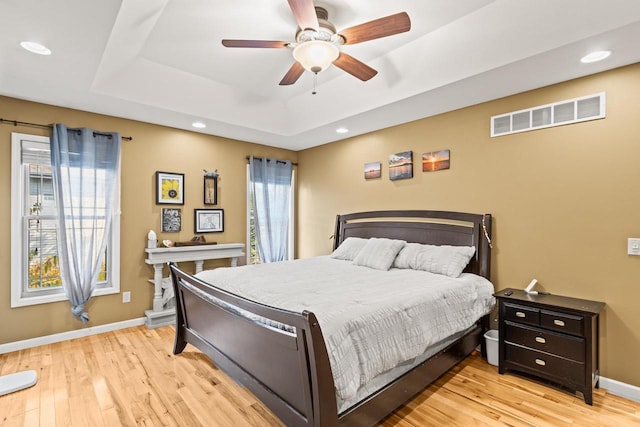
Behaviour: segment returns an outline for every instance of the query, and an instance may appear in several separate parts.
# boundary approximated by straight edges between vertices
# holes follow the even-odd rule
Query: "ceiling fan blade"
[[[236,48],[286,48],[289,43],[282,41],[255,40],[245,40],[223,39],[222,43],[225,47]]]
[[[291,67],[278,85],[290,85],[295,83],[299,78],[303,74],[304,70],[303,66],[298,62],[296,61]]]
[[[313,0],[288,0],[289,5],[301,30],[312,29],[319,32],[319,25]]]
[[[348,28],[339,33],[345,40],[345,44],[354,44],[389,36],[404,32],[409,31],[411,27],[411,21],[406,11],[396,14],[381,18],[358,25]]]
[[[333,63],[337,67],[363,81],[367,81],[376,75],[377,71],[362,62],[347,54],[342,51],[339,56]]]

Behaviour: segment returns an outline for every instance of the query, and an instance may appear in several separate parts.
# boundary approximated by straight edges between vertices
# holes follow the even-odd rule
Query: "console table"
[[[236,266],[239,258],[245,256],[244,249],[245,245],[241,243],[230,243],[226,244],[197,245],[162,248],[149,248],[145,249],[147,256],[145,263],[154,266],[154,277],[150,282],[154,284],[153,309],[145,311],[146,324],[149,329],[175,323],[175,296],[168,303],[163,300],[163,279],[163,267],[169,262],[195,262],[195,273],[201,272],[205,260],[230,258],[232,266]]]

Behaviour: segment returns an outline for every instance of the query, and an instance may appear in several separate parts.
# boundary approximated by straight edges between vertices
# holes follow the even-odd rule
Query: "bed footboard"
[[[177,302],[176,333],[173,354],[180,354],[188,342],[208,355],[217,366],[250,390],[288,426],[337,426],[337,409],[333,379],[325,344],[319,324],[314,314],[309,312],[296,313],[263,305],[217,288],[181,271],[174,263],[170,267]],[[290,327],[285,330],[277,328],[244,316],[233,307]]]

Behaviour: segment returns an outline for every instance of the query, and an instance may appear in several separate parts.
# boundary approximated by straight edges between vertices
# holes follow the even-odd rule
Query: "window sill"
[[[60,292],[52,295],[35,296],[27,297],[20,297],[11,301],[11,308],[23,307],[50,303],[64,301],[68,301],[68,299],[64,292]],[[95,290],[92,297],[107,295],[118,294],[120,291],[119,286],[109,286],[111,287],[106,287]]]

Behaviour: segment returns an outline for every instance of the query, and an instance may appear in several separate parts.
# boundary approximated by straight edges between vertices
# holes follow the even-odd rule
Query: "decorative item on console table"
[[[201,235],[199,236],[194,236],[190,241],[182,242],[176,242],[175,241],[174,246],[178,247],[183,246],[207,245],[214,245],[218,243],[216,242],[207,242],[205,237]]]
[[[147,248],[152,249],[157,247],[157,236],[154,230],[150,230],[147,236]]]
[[[582,393],[587,404],[593,405],[593,387],[598,388],[599,378],[599,315],[606,304],[600,302],[546,294],[533,295],[518,289],[505,289],[494,294],[499,303],[499,373],[504,374],[508,369],[537,377]]]
[[[229,258],[231,267],[236,266],[239,258],[245,256],[243,243],[237,243],[215,244],[192,245],[175,247],[145,248],[147,256],[145,263],[154,266],[154,278],[150,282],[154,284],[153,309],[145,311],[146,324],[149,329],[175,323],[175,300],[170,279],[163,277],[163,268],[169,262],[195,262],[195,273],[202,272],[205,260]]]

